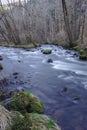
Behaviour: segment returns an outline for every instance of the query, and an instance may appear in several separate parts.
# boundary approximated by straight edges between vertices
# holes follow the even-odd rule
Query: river
[[[77,52],[68,50],[61,47],[58,47],[54,45],[41,45],[43,46],[37,48],[31,49],[22,49],[14,48],[0,47],[0,53],[3,57],[3,59],[0,63],[2,63],[4,69],[0,73],[0,79],[6,78],[6,83],[2,85],[1,83],[0,88],[1,89],[6,90],[10,92],[17,90],[21,90],[22,89],[27,90],[33,93],[37,96],[43,101],[45,108],[45,113],[57,122],[63,130],[87,130],[87,62],[79,60]],[[52,54],[48,55],[43,54],[41,50],[48,49],[52,49]],[[54,62],[48,64],[47,60],[51,58]]]

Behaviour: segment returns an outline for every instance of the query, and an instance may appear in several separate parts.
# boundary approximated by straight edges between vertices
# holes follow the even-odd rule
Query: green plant
[[[34,113],[29,114],[27,113],[26,113],[24,118],[19,118],[16,120],[15,121],[12,126],[12,130],[60,130],[60,129],[53,120],[49,119],[47,116]]]

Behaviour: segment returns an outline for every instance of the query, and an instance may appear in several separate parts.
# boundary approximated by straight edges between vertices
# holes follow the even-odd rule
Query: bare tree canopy
[[[2,5],[2,0],[0,3],[0,35],[7,43],[22,44],[28,44],[33,43],[35,46],[35,43],[42,43],[46,42],[51,43],[56,43],[67,44],[67,42],[70,46],[74,46],[79,43],[80,44],[82,44],[87,43],[87,1],[85,0],[39,0],[26,0],[22,1],[22,0],[17,1],[13,0],[7,0],[7,4]]]

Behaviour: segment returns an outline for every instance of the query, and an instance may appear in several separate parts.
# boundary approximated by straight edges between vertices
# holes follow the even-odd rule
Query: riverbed
[[[10,93],[16,90],[26,90],[31,92],[38,96],[40,100],[44,103],[45,109],[45,113],[57,122],[63,130],[87,130],[87,100],[87,61],[83,61],[79,60],[78,53],[78,52],[71,50],[64,49],[64,48],[53,45],[41,45],[43,46],[31,49],[7,48],[8,47],[0,47],[0,55],[2,55],[3,59],[0,63],[2,64],[4,69],[0,72],[0,79],[5,79],[5,83],[1,84],[0,83],[0,87],[1,91],[2,89],[7,91]],[[41,52],[45,49],[50,49],[52,50],[52,54],[46,55]],[[48,59],[52,59],[53,62],[49,63],[48,64]]]

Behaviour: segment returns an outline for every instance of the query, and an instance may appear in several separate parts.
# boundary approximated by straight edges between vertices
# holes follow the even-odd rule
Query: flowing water
[[[45,108],[45,113],[48,115],[58,123],[62,129],[63,130],[87,130],[87,78],[87,64],[86,60],[85,62],[79,60],[77,52],[64,49],[62,47],[58,47],[53,45],[42,45],[42,46],[35,49],[31,49],[31,50],[12,48],[0,47],[0,55],[2,55],[4,59],[2,60],[4,61],[0,61],[2,64],[4,69],[0,73],[0,78],[4,78],[7,80],[6,84],[2,85],[3,84],[0,85],[1,89],[4,89],[8,91],[13,91],[17,89],[22,90],[20,89],[24,89],[32,92],[36,95],[43,101]],[[48,55],[43,54],[41,50],[46,49],[52,49],[52,54]],[[48,63],[47,60],[51,58],[53,61],[53,63]]]

